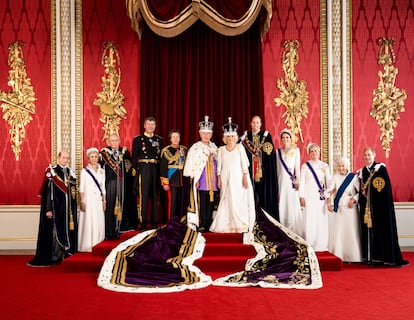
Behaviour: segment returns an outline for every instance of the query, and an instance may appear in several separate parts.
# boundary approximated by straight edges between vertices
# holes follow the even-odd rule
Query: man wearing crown
[[[249,169],[254,189],[256,202],[268,213],[274,218],[279,220],[278,197],[278,186],[277,179],[276,156],[271,135],[268,131],[261,130],[262,123],[260,117],[256,115],[252,117],[251,124],[251,130],[245,132],[241,139],[242,142],[245,148],[249,159],[250,165]]]
[[[188,152],[184,169],[184,176],[189,177],[191,185],[190,197],[189,202],[187,219],[189,227],[198,227],[199,232],[208,231],[212,222],[213,211],[216,210],[218,199],[217,176],[217,146],[211,140],[213,132],[213,122],[209,121],[209,117],[206,115],[204,121],[199,122],[199,130],[200,140],[192,145]]]

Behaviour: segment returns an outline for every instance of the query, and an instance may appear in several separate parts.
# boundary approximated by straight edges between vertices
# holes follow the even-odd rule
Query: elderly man
[[[74,172],[68,166],[70,155],[67,150],[61,150],[58,155],[58,163],[55,165],[51,165],[46,169],[41,192],[41,205],[36,253],[34,257],[28,264],[30,266],[47,266],[60,264],[64,258],[77,251],[77,204],[76,177]]]
[[[208,231],[212,222],[213,210],[216,209],[218,201],[217,174],[217,146],[211,141],[214,123],[209,121],[209,117],[206,115],[204,121],[199,122],[199,133],[201,140],[192,145],[188,152],[183,175],[189,177],[191,183],[190,200],[187,219],[190,226],[198,227],[199,232]]]

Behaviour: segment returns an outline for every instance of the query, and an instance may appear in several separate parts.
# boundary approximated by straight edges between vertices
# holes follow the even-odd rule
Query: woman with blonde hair
[[[329,223],[327,205],[329,194],[327,191],[331,182],[331,176],[328,164],[320,160],[320,147],[315,143],[310,143],[307,148],[310,159],[302,165],[300,182],[299,187],[299,191],[300,203],[303,209],[304,225],[305,230],[304,237],[316,251],[328,251],[329,237]]]
[[[249,161],[245,150],[242,145],[237,143],[238,138],[237,131],[238,126],[232,123],[230,117],[228,124],[223,126],[223,140],[225,144],[218,149],[217,168],[218,186],[220,190],[220,199],[217,211],[215,215],[209,231],[215,232],[230,233],[246,233],[252,231],[255,219],[255,208],[253,187],[249,175]]]

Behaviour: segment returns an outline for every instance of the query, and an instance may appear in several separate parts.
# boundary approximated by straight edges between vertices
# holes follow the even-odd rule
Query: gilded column
[[[336,159],[342,156],[346,156],[352,160],[352,135],[351,85],[351,28],[351,10],[349,1],[343,0],[333,0],[327,2],[327,38],[328,66],[327,70],[328,78],[328,94],[327,105],[322,107],[322,120],[326,115],[327,119],[324,124],[328,127],[322,129],[322,145],[326,148],[327,154],[324,158],[332,167]]]
[[[51,30],[52,48],[52,161],[55,162],[57,158],[57,153],[62,149],[68,149],[71,153],[71,166],[79,171],[82,167],[83,152],[82,143],[82,0],[51,0],[51,12],[52,26]]]

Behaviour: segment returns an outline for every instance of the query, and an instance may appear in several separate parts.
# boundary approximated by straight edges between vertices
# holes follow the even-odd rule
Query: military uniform
[[[180,145],[177,148],[171,145],[169,145],[162,150],[161,154],[160,171],[161,183],[163,186],[168,185],[169,187],[168,197],[169,201],[169,217],[181,216],[183,200],[183,171],[186,153],[187,153],[187,147]]]
[[[146,230],[149,199],[152,200],[151,204],[152,208],[151,213],[151,227],[154,228],[157,226],[159,189],[160,185],[160,158],[163,145],[163,140],[160,136],[156,135],[149,136],[145,134],[141,134],[134,138],[132,146],[132,162],[134,167],[137,171],[138,177],[138,187],[139,205],[141,217],[141,228]]]

